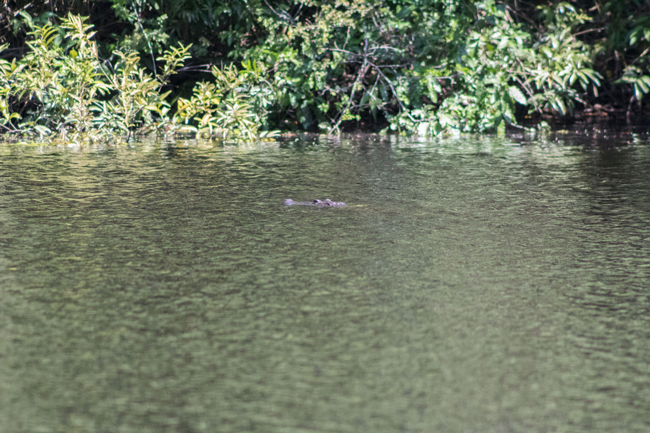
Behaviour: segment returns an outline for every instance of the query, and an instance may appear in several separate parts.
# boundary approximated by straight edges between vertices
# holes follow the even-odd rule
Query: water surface
[[[650,140],[646,133],[557,134],[543,139],[471,138],[425,141],[359,137],[336,139],[297,137],[277,143],[224,146],[187,142],[68,148],[0,146],[0,424],[5,432],[501,432],[650,431]],[[347,208],[284,207],[286,197],[301,201],[327,198],[348,203]]]

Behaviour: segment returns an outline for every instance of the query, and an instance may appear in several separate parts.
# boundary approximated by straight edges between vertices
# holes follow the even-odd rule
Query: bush
[[[180,120],[187,126],[198,122],[200,134],[231,136],[250,140],[257,138],[260,115],[269,103],[269,92],[250,84],[262,80],[260,71],[250,66],[241,73],[232,67],[222,69],[212,68],[217,84],[199,83],[191,100],[179,100],[180,109],[174,117],[170,117],[169,91],[162,92],[170,79],[189,57],[190,46],[180,46],[165,51],[157,60],[162,65],[160,74],[149,74],[140,64],[138,53],[117,51],[113,54],[118,60],[113,64],[100,61],[91,25],[86,24],[87,17],[70,15],[58,24],[36,24],[24,15],[30,28],[27,54],[18,61],[0,60],[0,124],[8,132],[54,138],[61,137],[70,140],[100,140],[118,137],[128,139],[133,135],[154,132],[173,133],[181,130]],[[207,104],[204,97],[210,92]]]

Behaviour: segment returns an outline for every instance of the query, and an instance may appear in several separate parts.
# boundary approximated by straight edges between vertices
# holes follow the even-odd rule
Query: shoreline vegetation
[[[61,0],[36,6],[30,2],[5,2],[0,18],[0,141],[77,142],[125,141],[144,136],[198,137],[240,141],[271,140],[282,132],[318,132],[332,135],[351,130],[426,136],[495,132],[516,129],[532,132],[548,129],[550,120],[570,121],[591,116],[620,117],[624,122],[650,115],[646,94],[650,92],[650,0],[591,1],[443,0],[366,1],[356,0],[208,0],[201,2],[164,2],[160,0]]]

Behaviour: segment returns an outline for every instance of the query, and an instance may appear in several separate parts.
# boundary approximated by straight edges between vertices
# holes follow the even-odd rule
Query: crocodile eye
[[[321,203],[321,201],[317,199],[313,201],[314,204]]]

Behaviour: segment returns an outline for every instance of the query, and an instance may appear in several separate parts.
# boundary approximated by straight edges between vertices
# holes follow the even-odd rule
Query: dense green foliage
[[[249,61],[247,70],[239,71],[235,67],[211,68],[216,83],[199,82],[191,99],[178,98],[178,106],[174,115],[170,117],[168,97],[171,91],[163,91],[169,80],[189,57],[189,46],[181,46],[164,51],[156,60],[160,63],[159,73],[149,74],[140,64],[140,58],[136,51],[114,51],[114,63],[100,61],[91,25],[86,24],[84,18],[72,15],[61,19],[59,25],[35,24],[28,15],[23,15],[30,28],[27,54],[18,61],[0,60],[0,123],[7,131],[33,134],[54,139],[73,140],[99,140],[122,136],[128,138],[134,133],[160,132],[164,134],[189,132],[203,135],[249,139],[268,136],[268,132],[258,133],[259,126],[263,121],[270,85],[262,86],[256,85],[260,72]]]
[[[5,129],[40,133],[99,130],[129,134],[148,131],[187,132],[249,139],[271,129],[304,129],[335,133],[347,124],[425,135],[495,130],[519,126],[525,118],[541,121],[543,115],[570,116],[577,112],[594,113],[617,112],[630,115],[648,110],[643,98],[650,90],[650,0],[536,2],[481,0],[218,0],[165,2],[161,0],[63,1],[49,3],[49,9],[17,4],[11,12],[20,12],[12,21],[17,32],[2,36],[13,48],[24,47],[20,54],[10,50],[8,59],[0,65],[0,101]],[[95,30],[77,16],[56,17],[71,12],[89,15]]]

